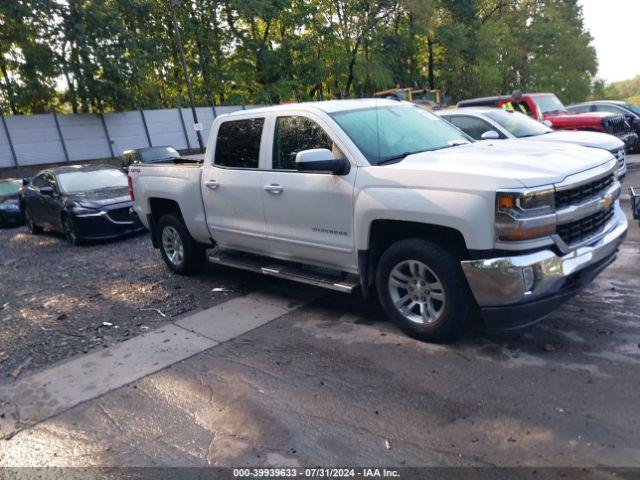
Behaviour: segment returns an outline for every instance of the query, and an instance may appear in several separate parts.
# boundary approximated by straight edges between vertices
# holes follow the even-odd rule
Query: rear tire
[[[183,275],[193,274],[201,269],[205,261],[206,255],[206,248],[194,240],[189,233],[181,218],[174,214],[168,214],[161,217],[157,225],[157,236],[162,257],[169,268],[176,273]]]
[[[438,343],[454,341],[465,332],[473,305],[473,297],[469,289],[458,258],[447,250],[434,243],[420,239],[414,238],[399,241],[390,246],[381,257],[376,270],[376,286],[381,305],[388,316],[392,320],[408,335],[421,340]]]
[[[25,206],[24,213],[25,222],[30,233],[34,235],[38,235],[43,233],[43,228],[35,224],[31,213],[27,206],[26,208]]]

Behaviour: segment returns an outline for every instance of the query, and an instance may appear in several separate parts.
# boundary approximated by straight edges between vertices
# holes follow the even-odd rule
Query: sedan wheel
[[[180,267],[184,259],[184,245],[178,232],[172,225],[166,225],[162,231],[162,243],[164,251],[169,261],[176,267]]]
[[[391,271],[388,284],[389,294],[398,312],[411,322],[422,324],[433,324],[440,319],[444,310],[446,301],[443,286],[437,275],[425,264],[416,260],[406,260],[397,264]]]
[[[29,209],[27,208],[26,207],[24,213],[25,217],[25,221],[28,229],[30,233],[36,235],[42,233],[42,227],[36,225],[34,221],[31,213]]]
[[[70,244],[76,246],[80,244],[80,239],[74,224],[71,218],[65,215],[62,222],[63,226],[64,234],[66,238]]]

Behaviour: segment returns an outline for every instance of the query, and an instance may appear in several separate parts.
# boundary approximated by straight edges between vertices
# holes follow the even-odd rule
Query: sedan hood
[[[91,192],[69,194],[66,196],[68,201],[75,203],[83,207],[96,209],[120,203],[129,202],[131,201],[127,187],[123,187],[121,188],[107,189]]]
[[[624,142],[615,136],[599,132],[561,130],[545,134],[527,138],[527,140],[545,142],[563,142],[570,143],[587,147],[598,148],[604,149],[609,151],[616,150],[624,147]]]
[[[560,182],[569,176],[601,165],[614,159],[612,155],[604,150],[583,147],[566,143],[544,142],[519,139],[514,140],[482,141],[450,148],[411,155],[391,167],[399,169],[416,169],[492,177],[511,181],[515,179],[528,188]]]

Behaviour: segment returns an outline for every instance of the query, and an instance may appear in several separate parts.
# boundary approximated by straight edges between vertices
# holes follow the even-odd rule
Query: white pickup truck
[[[211,129],[203,165],[135,165],[129,171],[134,210],[152,234],[153,242],[173,272],[188,274],[202,265],[210,248],[209,261],[348,292],[358,289],[366,296],[376,294],[387,315],[410,335],[429,341],[449,341],[463,333],[470,319],[482,318],[488,329],[502,331],[531,325],[580,290],[612,261],[627,231],[627,220],[620,208],[616,159],[607,151],[563,144],[544,144],[521,141],[476,142],[445,121],[413,104],[388,100],[347,100],[267,107],[218,116]]]

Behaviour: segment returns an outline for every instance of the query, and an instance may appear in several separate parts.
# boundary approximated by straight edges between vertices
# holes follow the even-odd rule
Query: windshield
[[[22,184],[22,182],[18,180],[13,180],[9,181],[0,181],[0,196],[10,196],[17,195]]]
[[[463,143],[470,143],[470,138],[452,125],[421,108],[410,104],[400,104],[396,106],[377,107],[331,113],[332,117],[352,140],[373,166],[394,159],[401,159],[408,154],[439,149]]]
[[[625,104],[626,108],[627,108],[632,111],[638,115],[640,115],[640,105],[639,105],[628,103]]]
[[[124,188],[128,187],[127,176],[121,171],[117,169],[104,169],[102,170],[80,171],[62,173],[57,176],[59,186],[61,191],[65,193],[75,193],[86,192],[110,188]]]
[[[159,160],[171,159],[175,159],[180,158],[179,153],[172,147],[152,147],[139,150],[139,154],[142,162],[151,162]]]
[[[541,95],[539,96],[533,96],[532,98],[535,103],[540,109],[543,114],[548,113],[553,113],[566,112],[566,108],[555,95]]]
[[[494,110],[496,111],[486,112],[485,115],[503,127],[516,137],[519,138],[535,136],[552,132],[552,130],[541,123],[519,112],[510,112],[502,110]]]

